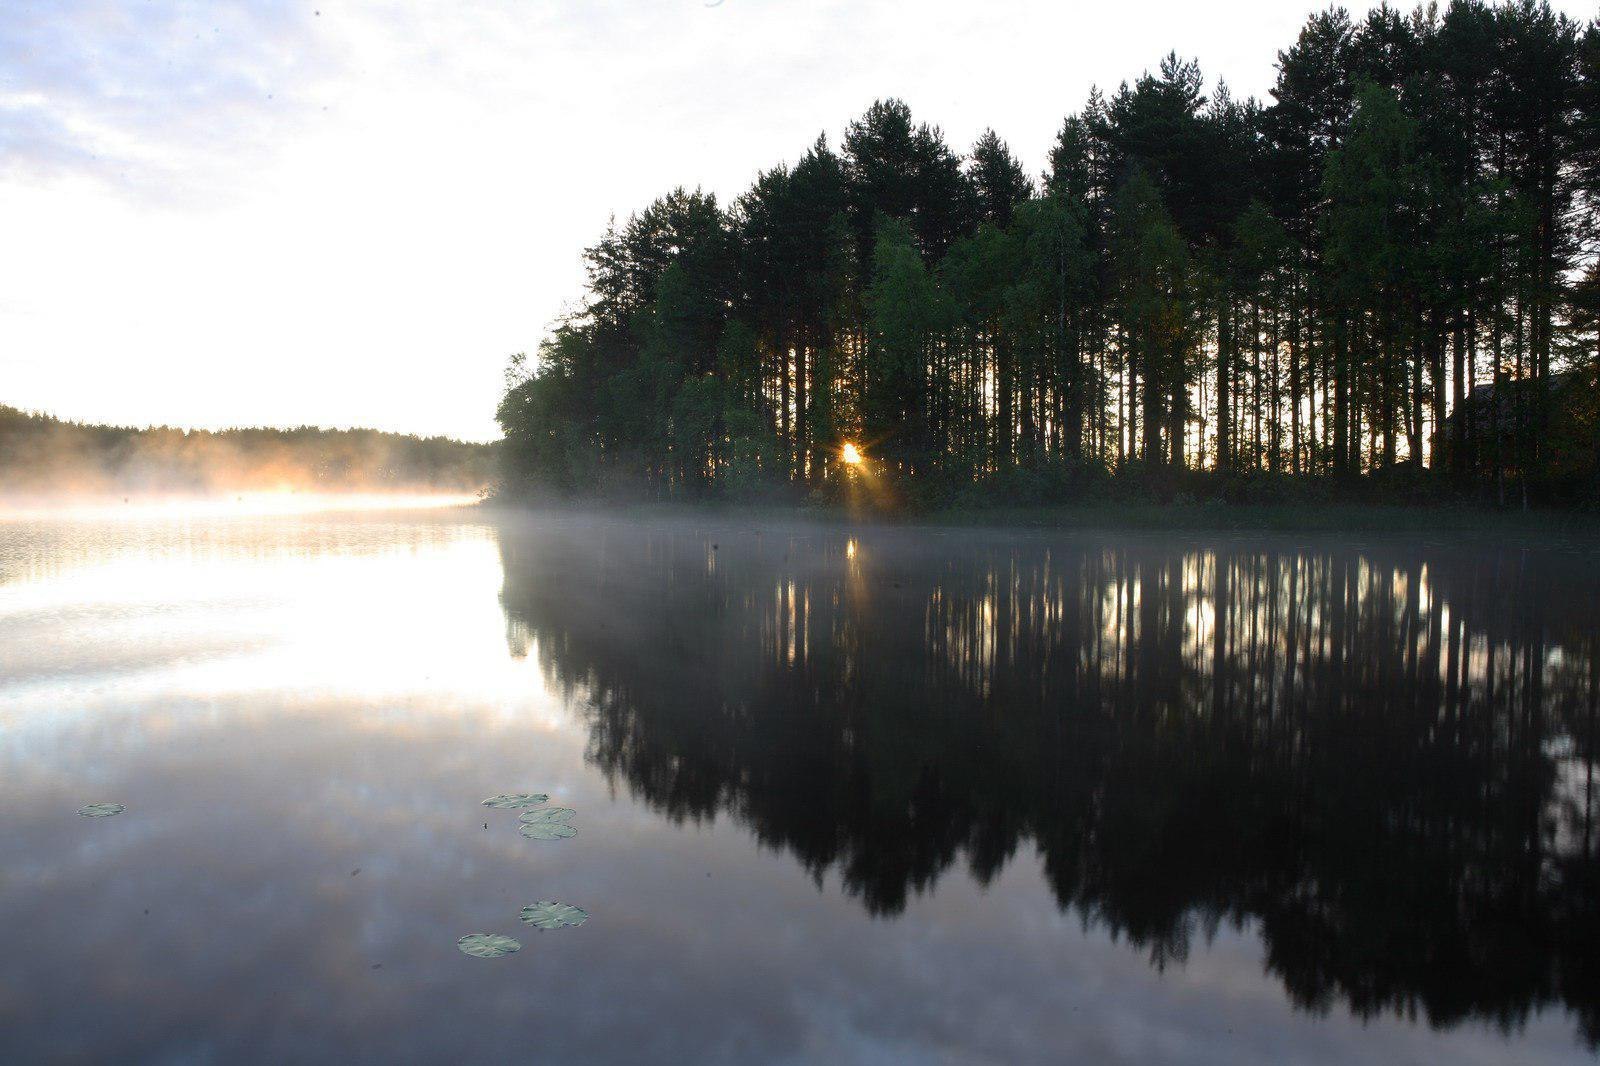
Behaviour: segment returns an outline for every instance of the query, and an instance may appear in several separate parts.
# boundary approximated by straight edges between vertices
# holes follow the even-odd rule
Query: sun
[[[862,463],[863,457],[854,444],[848,442],[842,445],[841,454],[841,458],[843,462],[849,465],[858,465]]]

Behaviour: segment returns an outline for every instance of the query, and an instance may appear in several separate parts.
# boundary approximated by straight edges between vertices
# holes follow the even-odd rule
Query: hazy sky
[[[832,139],[876,97],[897,95],[962,149],[991,124],[1036,172],[1064,115],[1080,107],[1092,83],[1112,89],[1175,47],[1242,96],[1266,94],[1277,50],[1289,44],[1310,6],[1284,0],[1128,0],[1084,5],[1056,0],[720,0],[362,0],[272,0],[254,4],[188,0],[0,0],[0,403],[116,423],[357,425],[489,439],[506,356],[534,348],[552,317],[581,294],[580,252],[607,224],[679,183],[736,196],[762,167],[797,156],[820,131]],[[1558,5],[1577,16],[1593,5]]]

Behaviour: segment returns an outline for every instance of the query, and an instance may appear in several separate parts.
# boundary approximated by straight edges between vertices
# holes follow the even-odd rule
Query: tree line
[[[714,496],[778,490],[829,496],[853,480],[917,500],[1067,496],[1101,484],[1246,494],[1263,485],[1360,485],[1471,496],[1502,504],[1600,499],[1600,70],[1600,24],[1581,25],[1534,0],[1458,0],[1405,12],[1383,5],[1358,21],[1338,7],[1311,16],[1279,58],[1270,100],[1238,99],[1177,54],[1066,118],[1039,176],[989,130],[963,155],[899,100],[879,100],[847,127],[837,149],[821,136],[796,161],[766,170],[732,203],[680,187],[608,230],[585,254],[589,289],[580,307],[557,322],[533,359],[514,356],[500,408],[509,492],[593,489]],[[844,442],[857,444],[869,460],[858,472],[840,460]]]
[[[364,429],[339,430],[304,426],[292,429],[240,428],[215,431],[158,427],[138,428],[76,423],[0,405],[0,496],[54,496],[62,494],[195,493],[280,490],[393,492],[400,491],[473,493],[487,489],[496,477],[495,446],[437,437],[426,438]]]

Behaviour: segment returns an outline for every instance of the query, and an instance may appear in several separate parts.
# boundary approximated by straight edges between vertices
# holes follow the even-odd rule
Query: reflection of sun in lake
[[[0,586],[0,659],[20,656],[19,645],[70,647],[71,654],[34,656],[28,673],[0,683],[0,731],[61,720],[63,707],[89,715],[121,708],[137,712],[148,726],[175,708],[225,708],[234,715],[272,709],[346,707],[370,726],[398,727],[409,718],[456,715],[558,727],[566,718],[543,682],[537,649],[508,650],[506,624],[496,596],[504,578],[494,531],[476,523],[362,517],[340,519],[267,516],[241,524],[220,520],[163,519],[147,525],[87,523],[71,527],[84,554]]]

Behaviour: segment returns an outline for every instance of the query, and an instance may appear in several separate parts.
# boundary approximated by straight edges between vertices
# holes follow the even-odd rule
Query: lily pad
[[[550,930],[581,925],[589,919],[588,912],[572,905],[550,901],[540,901],[532,905],[524,907],[521,912],[521,920],[542,930]]]
[[[84,817],[97,818],[111,817],[125,812],[127,808],[123,804],[113,803],[93,803],[79,809],[76,814]]]
[[[549,821],[540,821],[518,825],[522,835],[531,839],[547,840],[569,838],[578,834],[577,828],[563,822]]]
[[[503,794],[491,797],[482,801],[482,805],[488,807],[496,809],[515,809],[537,807],[547,803],[549,797],[544,794],[520,793],[522,794]]]
[[[467,955],[479,958],[500,958],[519,951],[522,945],[515,939],[499,934],[475,933],[459,937],[457,944],[459,950]]]
[[[574,809],[558,807],[549,807],[528,811],[522,814],[519,819],[522,823],[553,822],[565,822],[577,813]]]

